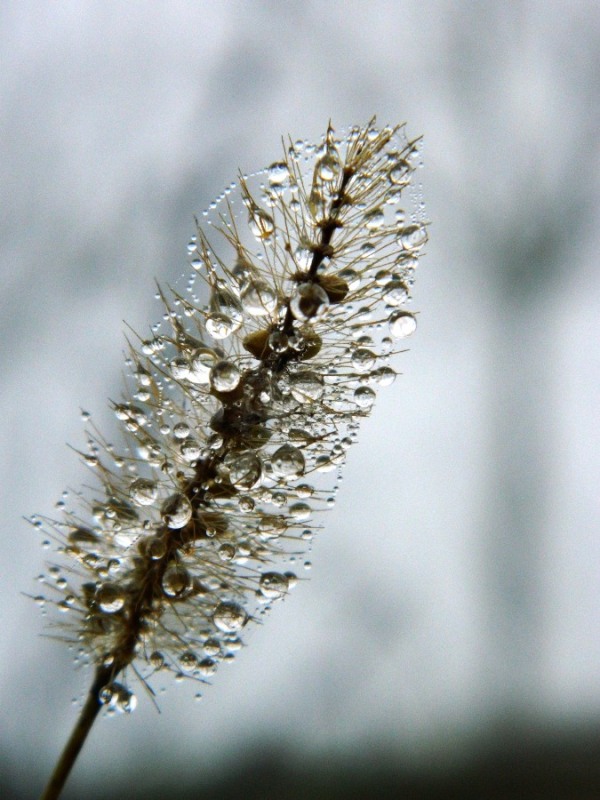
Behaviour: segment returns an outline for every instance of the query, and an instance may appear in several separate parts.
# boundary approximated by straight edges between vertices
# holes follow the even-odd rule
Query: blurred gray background
[[[35,797],[70,728],[87,679],[61,645],[44,638],[39,610],[20,593],[33,592],[46,555],[22,515],[50,513],[63,488],[82,484],[86,472],[64,443],[82,446],[81,407],[108,433],[115,429],[105,401],[120,394],[124,319],[142,333],[159,317],[152,281],[174,282],[186,266],[186,246],[196,215],[242,170],[251,172],[279,158],[282,136],[318,138],[330,119],[338,129],[376,117],[381,124],[407,121],[410,136],[425,135],[424,197],[432,226],[414,295],[420,326],[398,366],[405,374],[381,394],[349,460],[338,500],[313,548],[311,576],[250,637],[250,644],[196,704],[188,687],[173,684],[160,702],[160,716],[143,693],[134,716],[99,720],[73,776],[68,797],[150,797],[148,785],[164,782],[163,796],[183,797],[182,782],[208,785],[262,762],[256,797],[275,797],[269,764],[279,769],[279,797],[288,797],[324,763],[391,769],[391,797],[408,774],[422,782],[467,775],[481,759],[509,765],[476,796],[492,797],[519,754],[541,751],[540,776],[565,758],[574,768],[561,797],[578,797],[578,780],[600,789],[584,762],[600,739],[600,443],[599,408],[600,6],[595,2],[467,2],[429,1],[46,2],[24,0],[0,4],[0,170],[2,525],[1,547],[0,776],[15,797]],[[531,796],[509,785],[503,797]]]

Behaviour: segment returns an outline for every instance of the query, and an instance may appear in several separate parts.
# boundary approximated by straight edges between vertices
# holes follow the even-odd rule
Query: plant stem
[[[114,672],[113,668],[101,666],[97,668],[94,679],[89,691],[88,696],[73,730],[57,763],[40,800],[57,800],[60,795],[72,768],[101,707],[98,697],[99,690],[113,679]]]

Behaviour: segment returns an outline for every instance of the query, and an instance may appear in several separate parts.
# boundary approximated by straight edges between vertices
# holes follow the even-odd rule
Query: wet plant
[[[187,677],[199,690],[241,646],[244,627],[260,619],[296,582],[294,567],[302,561],[319,524],[319,513],[333,505],[343,465],[362,418],[370,413],[378,389],[394,382],[393,355],[416,327],[416,317],[408,308],[417,260],[428,236],[413,175],[420,162],[419,140],[408,140],[403,126],[377,128],[374,120],[338,136],[331,126],[318,144],[285,141],[282,157],[262,172],[237,178],[202,217],[188,246],[190,272],[180,289],[157,290],[163,316],[148,339],[130,337],[127,392],[113,406],[122,434],[122,445],[114,447],[88,419],[83,461],[96,477],[93,488],[62,498],[62,518],[32,517],[32,521],[54,545],[55,562],[48,566],[37,601],[44,607],[56,637],[69,642],[78,662],[92,667],[93,679],[79,718],[42,798],[57,798],[98,713],[131,712],[138,703],[131,684],[144,687],[151,696],[170,674]]]

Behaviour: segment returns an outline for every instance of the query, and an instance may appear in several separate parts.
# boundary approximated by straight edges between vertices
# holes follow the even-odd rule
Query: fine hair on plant
[[[416,316],[408,309],[418,256],[427,240],[427,228],[413,175],[420,163],[420,141],[407,139],[404,126],[377,127],[374,119],[337,135],[331,125],[318,143],[285,140],[281,158],[259,173],[239,176],[200,219],[188,247],[190,272],[176,289],[157,288],[163,316],[148,338],[129,335],[125,394],[112,404],[122,442],[112,445],[88,418],[82,460],[94,476],[91,485],[79,493],[63,493],[61,518],[31,517],[54,552],[35,600],[44,608],[52,636],[69,643],[77,662],[93,669],[92,683],[73,732],[42,797],[57,799],[98,712],[131,712],[138,703],[132,686],[145,688],[151,699],[170,674],[188,678],[198,692],[241,646],[245,625],[261,620],[275,602],[286,596],[296,581],[295,572],[320,524],[320,512],[334,504],[340,472],[363,417],[370,413],[378,389],[394,382],[393,356],[416,327]]]

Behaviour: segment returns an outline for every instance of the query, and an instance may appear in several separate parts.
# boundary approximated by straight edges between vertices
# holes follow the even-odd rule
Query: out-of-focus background
[[[20,2],[0,5],[1,432],[0,677],[0,771],[3,797],[30,798],[38,793],[71,727],[88,675],[75,670],[64,647],[44,637],[39,611],[21,592],[33,592],[46,555],[22,515],[51,512],[63,488],[83,483],[86,473],[65,444],[83,445],[80,408],[89,409],[103,430],[112,430],[106,399],[120,395],[124,319],[142,333],[160,315],[152,281],[174,282],[186,266],[186,246],[197,214],[238,174],[265,166],[280,157],[281,136],[318,138],[330,120],[340,128],[377,116],[381,124],[407,121],[410,136],[425,135],[423,182],[431,237],[414,292],[420,327],[399,365],[404,375],[383,392],[349,459],[338,500],[313,548],[311,574],[250,638],[250,644],[196,704],[187,687],[174,684],[160,700],[161,715],[143,694],[134,716],[99,720],[76,768],[65,798],[357,798],[368,797],[585,798],[600,794],[600,347],[600,224],[600,8],[596,2],[493,2],[313,0],[210,2]]]

